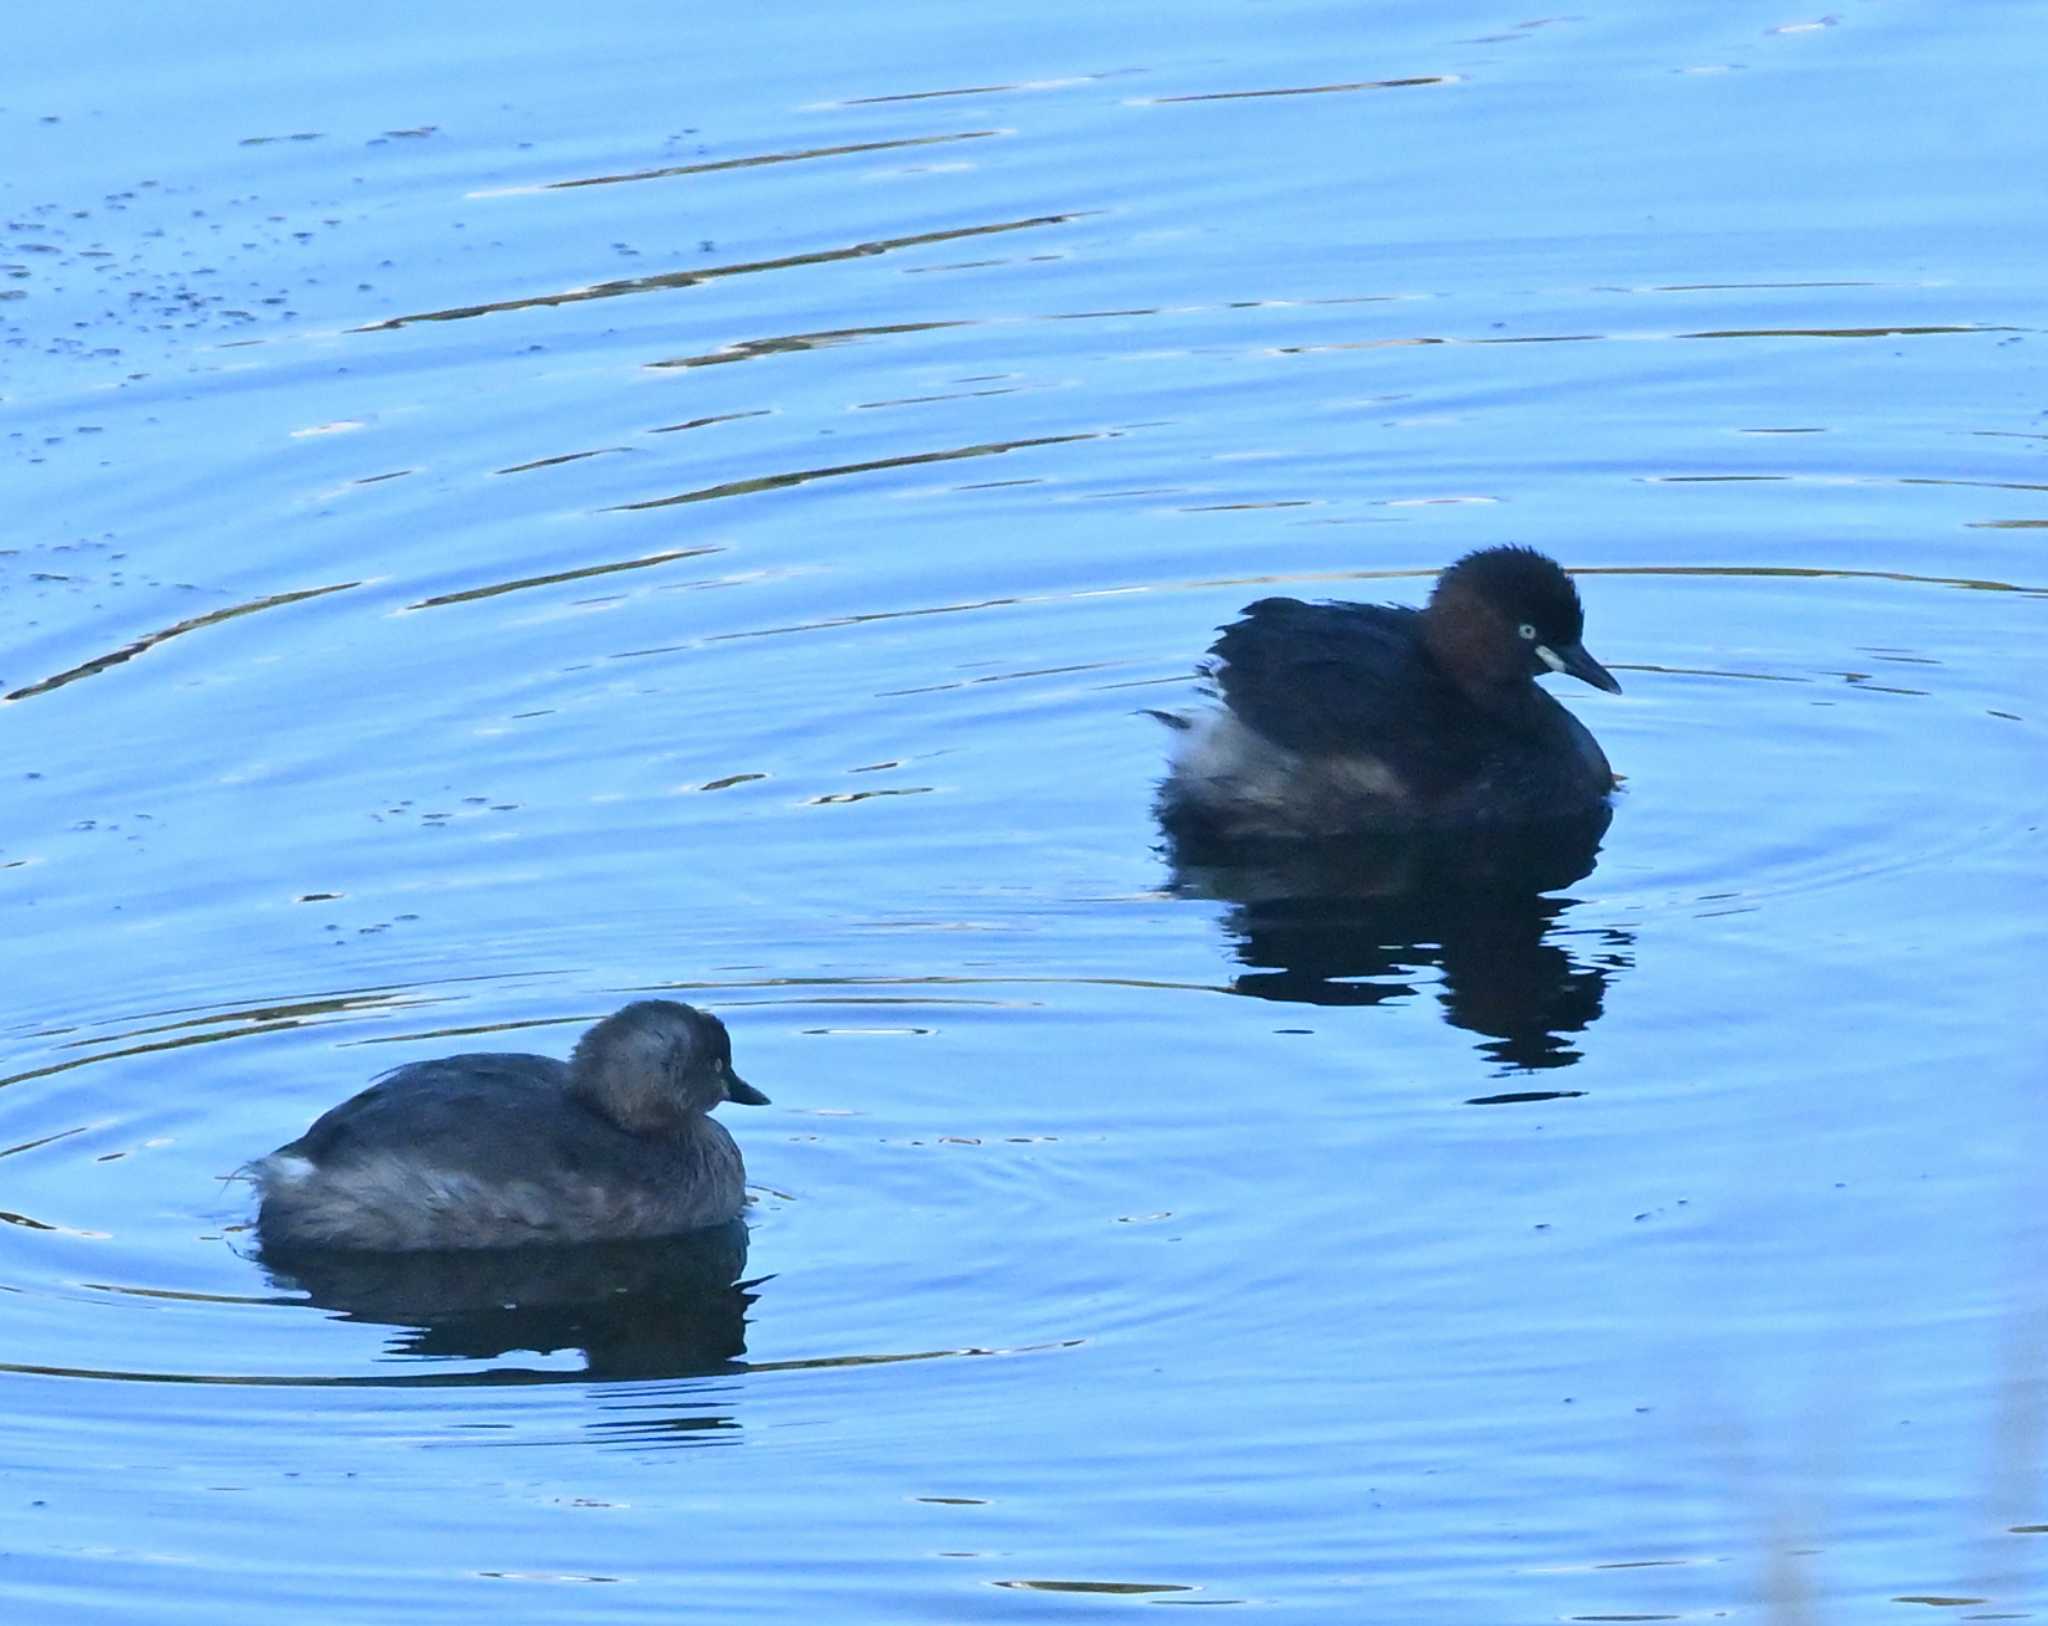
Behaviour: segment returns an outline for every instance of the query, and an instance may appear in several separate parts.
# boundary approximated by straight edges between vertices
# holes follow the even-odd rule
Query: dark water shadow
[[[749,1241],[743,1220],[676,1237],[627,1243],[384,1254],[312,1249],[266,1250],[258,1260],[273,1284],[344,1320],[395,1328],[388,1352],[399,1357],[494,1360],[515,1352],[581,1351],[587,1377],[649,1379],[699,1376],[730,1370],[745,1353],[745,1320],[757,1284],[742,1283]]]
[[[1591,874],[1612,813],[1604,807],[1593,817],[1547,825],[1409,837],[1363,837],[1330,843],[1226,847],[1196,832],[1167,828],[1165,848],[1177,893],[1231,903],[1221,921],[1245,970],[1232,981],[1236,993],[1283,1002],[1327,1006],[1364,1006],[1417,997],[1429,972],[1448,1023],[1481,1036],[1479,1050],[1507,1071],[1545,1071],[1571,1066],[1582,1055],[1576,1040],[1600,1018],[1611,979],[1633,964],[1633,933],[1613,927],[1576,929],[1568,923],[1576,901],[1551,894]],[[1500,1104],[1576,1092],[1549,1090],[1478,1097],[1474,1104]]]

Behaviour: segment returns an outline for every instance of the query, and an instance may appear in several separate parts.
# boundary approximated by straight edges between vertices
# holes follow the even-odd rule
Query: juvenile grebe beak
[[[753,1105],[769,1104],[770,1098],[743,1079],[728,1066],[724,1071],[723,1079],[725,1099],[737,1103]]]
[[[1577,642],[1556,649],[1540,643],[1535,646],[1535,653],[1551,670],[1578,678],[1592,686],[1610,693],[1622,693],[1621,684]]]

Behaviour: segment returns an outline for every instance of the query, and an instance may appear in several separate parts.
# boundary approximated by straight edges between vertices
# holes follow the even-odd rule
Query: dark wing
[[[1444,784],[1477,767],[1469,706],[1423,655],[1419,612],[1409,608],[1271,598],[1247,606],[1241,619],[1225,628],[1211,650],[1215,659],[1210,671],[1232,713],[1258,733],[1283,747],[1306,754],[1366,754],[1379,758],[1415,785]]]
[[[443,1170],[499,1176],[521,1168],[570,1174],[599,1165],[632,1137],[566,1095],[567,1066],[551,1058],[517,1054],[477,1054],[443,1058],[402,1066],[320,1117],[299,1140],[280,1150],[332,1168],[392,1154]]]

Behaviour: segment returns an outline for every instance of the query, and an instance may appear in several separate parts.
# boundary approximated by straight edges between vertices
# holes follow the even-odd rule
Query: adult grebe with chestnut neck
[[[1218,637],[1202,670],[1221,706],[1193,714],[1154,713],[1179,733],[1158,807],[1163,824],[1176,838],[1233,841],[1331,839],[1349,834],[1421,832],[1602,817],[1616,777],[1591,732],[1534,681],[1556,671],[1617,694],[1619,683],[1583,646],[1584,614],[1575,585],[1556,562],[1529,547],[1501,546],[1470,553],[1442,572],[1424,608],[1270,598],[1251,603]]]

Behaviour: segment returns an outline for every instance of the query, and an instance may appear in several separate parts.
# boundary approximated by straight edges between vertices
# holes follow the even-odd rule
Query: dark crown
[[[1511,623],[1531,622],[1546,641],[1574,645],[1583,637],[1583,609],[1574,583],[1554,560],[1530,547],[1509,545],[1479,550],[1465,555],[1444,571],[1431,595],[1433,604],[1450,589],[1454,597],[1463,592],[1486,601]]]

